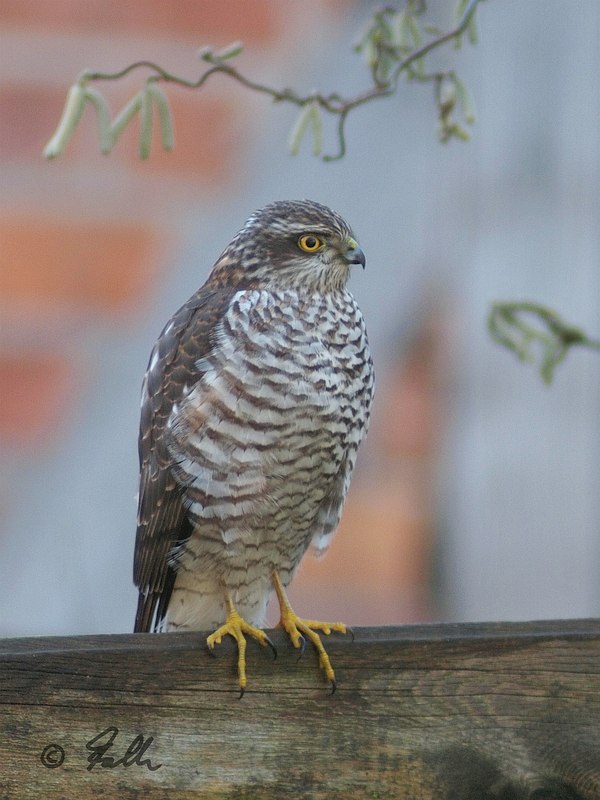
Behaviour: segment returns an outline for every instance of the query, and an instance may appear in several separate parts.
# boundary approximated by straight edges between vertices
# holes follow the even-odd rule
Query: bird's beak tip
[[[351,240],[348,248],[345,254],[345,258],[348,264],[361,264],[364,270],[366,264],[366,258],[364,252],[361,247],[357,244],[355,240]]]

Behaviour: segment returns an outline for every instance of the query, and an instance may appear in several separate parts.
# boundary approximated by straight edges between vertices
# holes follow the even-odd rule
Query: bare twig
[[[373,86],[351,97],[342,97],[338,93],[301,95],[289,88],[279,89],[251,80],[229,62],[243,50],[241,44],[235,43],[216,53],[207,47],[199,53],[209,68],[194,81],[174,74],[151,60],[137,61],[116,72],[84,71],[74,85],[83,90],[81,102],[93,101],[98,112],[98,93],[85,95],[86,86],[91,82],[119,80],[135,70],[146,69],[152,73],[146,80],[146,85],[174,84],[191,89],[200,89],[215,75],[222,74],[250,90],[269,97],[275,102],[286,102],[301,108],[301,117],[295,127],[303,133],[309,127],[313,132],[313,149],[316,155],[320,154],[321,111],[337,118],[337,151],[331,155],[322,155],[324,161],[341,159],[346,152],[345,126],[349,113],[354,109],[380,98],[388,97],[396,93],[401,75],[420,81],[434,81],[440,121],[440,138],[445,141],[452,137],[468,138],[466,131],[451,118],[457,102],[462,105],[466,123],[474,121],[465,88],[452,71],[427,74],[422,67],[425,55],[452,40],[458,45],[465,30],[473,33],[475,9],[482,0],[458,0],[459,19],[451,30],[421,44],[421,31],[416,19],[426,9],[423,0],[408,0],[402,9],[387,6],[374,13],[356,50],[364,54],[370,68]],[[164,95],[142,89],[138,100],[130,101],[112,124],[107,126],[106,120],[99,121],[103,152],[110,150],[125,126],[133,116],[144,111],[146,121],[151,119],[151,103],[157,104],[160,114],[164,142],[172,144],[168,106]],[[58,130],[44,150],[46,157],[52,158],[62,153],[82,113],[81,103],[76,107],[77,119],[68,117],[66,108]],[[145,125],[139,153],[146,158],[149,149],[150,131]],[[298,135],[290,145],[297,152],[302,136]]]

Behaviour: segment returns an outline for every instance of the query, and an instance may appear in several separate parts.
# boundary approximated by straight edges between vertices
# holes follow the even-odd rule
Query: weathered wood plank
[[[251,641],[248,648],[249,687],[242,701],[237,698],[234,646],[225,642],[214,659],[207,654],[201,634],[134,635],[33,638],[0,641],[0,798],[150,798],[369,798],[424,800],[570,800],[600,798],[600,620],[527,623],[416,626],[355,630],[355,641],[331,636],[327,643],[340,683],[332,697],[309,649],[300,661],[280,630],[270,633],[279,651],[277,662]],[[113,768],[89,762],[102,757],[97,748],[115,738],[103,757],[118,762]],[[138,734],[137,752],[126,750]]]

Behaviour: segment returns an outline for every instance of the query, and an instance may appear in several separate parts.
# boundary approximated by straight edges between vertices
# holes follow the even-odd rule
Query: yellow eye
[[[323,244],[320,238],[314,235],[309,234],[301,236],[298,240],[298,246],[304,251],[308,253],[313,253],[317,251]]]

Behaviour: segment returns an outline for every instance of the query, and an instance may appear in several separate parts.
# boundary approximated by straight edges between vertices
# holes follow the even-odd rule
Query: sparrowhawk
[[[334,673],[318,632],[346,631],[345,625],[300,619],[291,608],[284,591],[310,544],[319,552],[325,551],[338,524],[360,443],[368,426],[375,377],[363,317],[346,285],[351,265],[365,265],[365,257],[346,222],[329,208],[312,201],[275,202],[254,213],[217,260],[206,282],[167,323],[153,349],[143,384],[139,441],[140,483],[134,578],[139,594],[135,631],[217,629],[206,640],[211,649],[228,633],[238,642],[238,674],[242,694],[246,685],[245,633],[265,645],[271,643],[261,628],[271,592],[276,591],[281,611],[281,623],[297,648],[308,638],[317,649],[321,666],[335,689]]]

